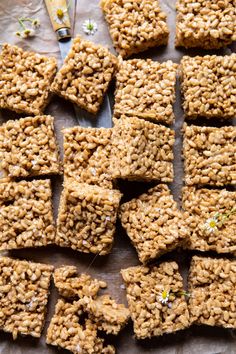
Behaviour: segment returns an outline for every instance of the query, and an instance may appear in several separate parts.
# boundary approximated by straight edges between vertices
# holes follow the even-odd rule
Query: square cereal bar
[[[53,269],[53,266],[38,263],[34,263],[26,261],[16,260],[6,257],[0,257],[0,288],[1,292],[0,299],[0,329],[11,334],[15,340],[19,334],[24,335],[30,335],[34,337],[40,337],[44,324],[49,293],[50,280]]]
[[[181,61],[181,88],[183,96],[183,106],[186,118],[193,119],[200,117],[215,118],[222,120],[236,117],[236,53],[230,55],[226,56],[207,55],[203,57],[198,56],[192,57],[184,56]]]
[[[118,118],[122,115],[147,119],[156,122],[161,122],[169,125],[174,122],[173,104],[175,99],[175,89],[177,65],[170,61],[160,63],[149,59],[145,60],[140,59],[136,59],[124,61],[120,59],[119,61],[118,72],[116,76],[116,88],[114,112],[114,116]]]
[[[141,52],[146,50],[149,48],[167,44],[169,36],[169,31],[166,22],[166,14],[162,12],[159,5],[159,1],[147,0],[101,0],[101,6],[108,24],[111,37],[115,48],[122,57],[127,57],[132,54]]]
[[[165,262],[156,267],[150,267],[140,266],[123,269],[121,273],[126,285],[128,305],[134,325],[134,331],[137,339],[150,338],[154,336],[159,336],[165,333],[171,333],[185,328],[189,326],[189,316],[187,304],[184,296],[183,285],[183,280],[178,271],[178,265],[174,262]]]
[[[57,74],[52,85],[52,91],[66,99],[70,100],[77,105],[91,113],[96,114],[99,109],[114,73],[116,68],[117,60],[115,56],[111,54],[107,48],[83,40],[79,37],[74,39],[72,47],[66,58],[62,67]]]
[[[235,0],[220,1],[218,0],[199,0],[195,1],[183,0],[178,0],[176,6],[177,11],[176,34],[176,46],[182,46],[187,48],[194,47],[198,47],[206,49],[217,49],[231,44],[236,38],[236,11]]]
[[[10,120],[8,121],[0,127],[0,172],[3,177],[15,178],[22,177],[28,177],[59,173],[60,171],[59,151],[54,132],[54,117],[44,115],[44,116],[29,117],[16,120]]]
[[[157,125],[145,120],[133,117],[128,118],[122,117],[119,119],[114,119],[115,123],[115,127],[113,128],[111,170],[114,178],[123,178],[123,179],[147,181],[156,180],[164,182],[173,182],[173,153],[172,149],[175,141],[174,135],[174,131],[161,125]]]
[[[28,52],[18,47],[7,44],[4,44],[0,53],[0,108],[12,110],[18,113],[41,115],[49,100],[50,86],[56,73],[57,67],[57,63],[55,58],[49,58],[33,52]]]
[[[156,258],[167,252],[171,251],[183,243],[189,235],[189,230],[186,222],[185,221],[185,215],[179,210],[167,185],[157,185],[146,193],[128,202],[121,205],[120,212],[121,223],[130,238],[138,253],[139,260],[144,263]]]
[[[189,304],[190,322],[200,325],[218,326],[226,328],[236,328],[236,308],[235,304],[236,300],[236,261],[232,261],[227,259],[218,259],[194,256],[191,263],[189,278],[189,285],[190,297]]]
[[[185,183],[188,185],[213,185],[217,186],[232,185],[236,184],[236,126],[227,126],[219,128],[195,126],[194,125],[188,126],[185,123],[184,130],[184,134],[183,151],[185,160],[184,164],[185,168]]]
[[[82,304],[79,302],[68,303],[63,300],[58,300],[55,310],[55,313],[51,321],[47,331],[47,336],[46,340],[47,344],[51,344],[60,348],[66,349],[75,354],[83,353],[84,354],[115,354],[115,350],[114,347],[109,345],[104,348],[104,339],[98,337],[96,326],[89,319],[83,318],[83,313]]]
[[[219,253],[231,253],[236,254],[236,191],[228,191],[225,189],[198,189],[194,187],[183,187],[183,209],[189,213],[189,218],[188,222],[191,232],[187,245],[188,249],[194,249],[202,251],[215,251]]]
[[[100,255],[108,254],[111,250],[113,242],[117,212],[119,205],[121,194],[119,191],[115,190],[104,189],[100,187],[76,183],[66,184],[60,201],[57,229],[56,242],[59,246],[72,248],[72,249],[87,253],[97,253]]]
[[[17,249],[29,247],[34,247],[45,246],[54,242],[55,236],[55,230],[53,218],[52,201],[52,193],[50,180],[33,180],[33,181],[7,182],[0,182],[0,189],[0,250]]]
[[[64,179],[66,184],[69,179],[72,179],[80,183],[85,183],[111,189],[112,187],[112,182],[109,170],[110,164],[111,142],[111,137],[112,129],[100,128],[86,128],[78,126],[63,130],[64,136]]]

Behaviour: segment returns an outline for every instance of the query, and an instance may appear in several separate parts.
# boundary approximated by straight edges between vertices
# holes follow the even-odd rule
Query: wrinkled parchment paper
[[[11,251],[8,255],[38,262],[50,263],[56,266],[65,264],[76,265],[81,272],[87,272],[104,280],[108,283],[108,290],[117,301],[126,302],[125,291],[122,286],[122,279],[119,273],[120,269],[139,264],[136,253],[128,238],[118,224],[114,247],[110,255],[102,257],[84,254],[70,250],[52,246],[53,247]],[[200,327],[194,327],[179,333],[141,342],[135,340],[133,336],[132,322],[114,341],[118,354],[156,353],[163,354],[236,354],[236,336],[233,331],[216,328]],[[60,61],[60,55],[56,37],[51,27],[43,0],[0,0],[0,43],[9,42],[40,53],[56,57]],[[71,0],[70,13],[74,34],[80,34],[88,39],[107,46],[113,51],[112,45],[106,24],[99,6],[99,0]],[[57,353],[59,349],[45,344],[46,331],[58,297],[57,291],[52,284],[45,329],[40,340],[20,337],[14,342],[10,335],[0,332],[0,354],[29,354],[34,353],[42,354]],[[140,55],[140,57],[148,57],[161,61],[170,59],[178,63],[183,54],[195,55],[204,53],[199,50],[175,50],[174,45],[175,21],[175,0],[161,0],[163,9],[168,15],[168,22],[171,33],[170,41],[168,46],[154,49]],[[181,133],[181,127],[183,123],[183,113],[180,107],[180,99],[179,84],[177,84],[177,94],[175,106],[176,121],[174,128],[176,132],[175,155],[175,181],[171,186],[175,198],[178,202],[182,185],[183,167],[181,159],[182,140]],[[61,131],[62,127],[70,127],[78,124],[75,118],[72,105],[62,99],[54,97],[45,113],[51,114],[55,117],[56,133],[62,150],[62,136]],[[41,26],[36,37],[29,40],[21,40],[12,34],[18,30],[17,17],[38,17],[41,22]],[[149,184],[123,182],[120,187],[125,194],[125,201],[149,188]],[[185,278],[191,255],[185,252],[179,251],[163,257],[163,259],[177,259]],[[90,18],[98,23],[98,31],[93,37],[89,37],[83,33],[82,26],[83,21]],[[55,219],[56,217],[62,181],[60,177],[52,178]],[[3,111],[0,116],[1,123],[13,117],[20,117],[13,113]],[[231,49],[221,50],[216,53],[229,53],[236,49],[233,45]],[[60,351],[61,354],[67,351]]]

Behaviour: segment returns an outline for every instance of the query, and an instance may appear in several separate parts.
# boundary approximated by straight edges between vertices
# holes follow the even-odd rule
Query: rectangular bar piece
[[[190,249],[204,251],[215,251],[219,253],[231,253],[236,254],[236,191],[228,191],[225,189],[198,189],[194,187],[183,187],[183,209],[189,214],[188,223],[191,233],[186,246]]]
[[[12,110],[18,113],[41,115],[49,100],[50,94],[50,87],[57,70],[57,63],[55,58],[51,58],[37,54],[38,53],[24,51],[19,47],[7,44],[3,44],[0,56],[0,108]]]
[[[169,32],[166,21],[166,14],[160,10],[159,1],[147,0],[101,0],[101,6],[105,16],[106,21],[108,24],[110,33],[113,43],[113,45],[118,53],[123,57],[127,57],[133,54],[147,50],[149,48],[167,44],[169,36]]]
[[[180,67],[181,69],[181,88],[183,96],[183,106],[186,118],[193,119],[200,117],[211,118],[217,118],[218,120],[233,119],[236,115],[236,53],[226,56],[207,55],[202,57],[198,56],[193,57],[185,56],[182,58]]]
[[[163,123],[168,125],[173,124],[174,120],[173,104],[175,99],[175,93],[176,73],[178,65],[169,60],[163,63],[156,62],[149,59],[145,60],[139,59],[135,59],[124,61],[120,59],[119,62],[118,72],[116,78],[116,91],[115,96],[114,117],[119,118],[121,114],[130,117],[136,117]]]
[[[235,0],[220,1],[218,0],[198,0],[193,2],[188,0],[178,0],[176,6],[177,10],[176,33],[176,45],[177,47],[181,46],[186,48],[197,47],[207,49],[217,49],[231,44],[236,38],[236,13]]]
[[[85,183],[111,189],[113,186],[109,169],[110,165],[111,143],[111,139],[112,129],[100,128],[86,128],[77,126],[63,130],[64,136],[64,182],[67,183],[71,179],[80,183]]]
[[[29,117],[16,120],[10,120],[8,121],[0,127],[0,172],[2,173],[2,177],[7,177],[11,179],[17,178],[37,176],[60,173],[60,168],[59,151],[54,131],[54,117],[45,115],[43,116]]]
[[[185,183],[188,185],[211,185],[215,186],[234,185],[236,184],[236,126],[227,126],[219,128],[211,127],[193,126],[195,125],[187,126],[185,123],[184,128],[183,154],[185,160],[184,164],[185,172]]]
[[[175,202],[167,185],[161,184],[151,189],[146,193],[128,202],[121,205],[120,212],[121,223],[130,238],[138,253],[139,259],[141,262],[145,263],[154,259],[160,256],[164,253],[171,251],[177,247],[182,245],[186,240],[189,235],[190,231],[186,222],[184,213],[178,210],[177,203]]]
[[[155,180],[163,182],[173,182],[173,147],[175,139],[174,136],[174,131],[161,125],[157,125],[145,120],[133,117],[128,118],[122,117],[119,119],[114,119],[115,123],[113,130],[112,143],[113,151],[111,163],[111,170],[114,178],[119,178],[132,180],[149,181]]]
[[[189,283],[190,298],[189,302],[190,322],[200,325],[217,326],[227,328],[236,328],[236,309],[235,305],[236,293],[236,261],[221,258],[217,259],[212,258],[193,256],[191,264],[188,285]]]
[[[91,186],[87,184],[74,183],[66,184],[60,201],[57,229],[56,242],[59,246],[72,248],[72,249],[87,253],[97,253],[100,255],[108,254],[111,250],[114,236],[117,213],[121,196],[120,191],[106,189],[96,186]]]
[[[29,335],[35,337],[40,337],[43,329],[46,313],[46,309],[49,293],[50,280],[53,269],[53,266],[25,261],[17,260],[6,257],[0,257],[0,288],[1,292],[0,301],[0,327],[4,332],[8,332],[12,334],[14,340],[19,335]]]
[[[51,88],[53,92],[71,101],[77,105],[91,113],[96,114],[98,111],[102,102],[107,89],[116,69],[117,61],[116,57],[110,53],[108,49],[106,48],[81,39],[80,37],[76,37],[73,41],[72,47],[65,60],[63,65],[57,74]]]
[[[183,285],[183,280],[178,271],[178,265],[174,262],[165,262],[156,267],[151,267],[139,266],[123,269],[121,273],[126,285],[128,305],[134,325],[134,331],[137,339],[144,339],[162,335],[165,333],[171,333],[189,327],[189,314],[187,304],[184,296]]]
[[[0,183],[0,250],[17,249],[29,247],[34,247],[45,246],[54,242],[55,238],[55,230],[53,218],[52,201],[52,193],[50,180],[33,180],[34,181],[6,182]]]

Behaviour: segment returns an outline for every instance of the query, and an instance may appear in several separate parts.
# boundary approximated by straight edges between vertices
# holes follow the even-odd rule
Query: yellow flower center
[[[162,297],[165,301],[168,297],[168,292],[165,290],[164,289],[162,293]]]
[[[215,220],[211,220],[209,224],[209,225],[211,228],[215,228],[217,225],[216,221]]]
[[[63,18],[64,14],[64,12],[60,7],[59,10],[58,8],[56,13],[58,18],[61,18],[59,19]]]

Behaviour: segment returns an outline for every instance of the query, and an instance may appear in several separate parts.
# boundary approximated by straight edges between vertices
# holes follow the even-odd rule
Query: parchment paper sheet
[[[87,271],[93,275],[105,280],[108,284],[108,290],[116,300],[122,302],[126,302],[125,291],[122,287],[122,279],[119,273],[121,268],[139,264],[136,253],[128,238],[118,225],[114,248],[109,256],[101,257],[97,256],[95,260],[93,255],[85,255],[78,252],[57,247],[52,247],[14,251],[8,254],[12,256],[40,262],[48,263],[58,266],[63,264],[76,265],[80,271]],[[149,341],[138,342],[133,337],[132,323],[114,340],[118,354],[156,353],[163,354],[236,354],[236,337],[233,331],[216,328],[194,327],[182,332]],[[0,0],[0,43],[8,42],[12,44],[17,44],[25,49],[29,49],[58,58],[60,65],[60,55],[56,38],[50,24],[43,0]],[[98,0],[72,0],[72,4],[70,9],[72,22],[75,34],[79,34],[95,42],[106,45],[113,51],[112,45],[107,28],[100,9]],[[27,354],[34,353],[42,354],[57,353],[58,349],[45,345],[45,334],[58,296],[56,290],[52,284],[45,329],[40,340],[19,337],[14,343],[10,335],[0,332],[0,354]],[[168,22],[171,32],[171,38],[168,46],[148,51],[140,57],[149,57],[161,61],[171,59],[178,63],[183,54],[204,54],[199,50],[175,50],[174,45],[175,21],[175,1],[167,0],[161,0],[163,9],[168,15]],[[175,107],[176,122],[174,126],[176,133],[175,156],[175,180],[171,187],[178,202],[182,185],[183,167],[181,159],[182,140],[181,133],[181,127],[183,123],[183,113],[180,107],[181,102],[178,83]],[[72,105],[62,99],[54,97],[45,113],[52,114],[55,118],[56,130],[62,151],[62,136],[61,131],[62,127],[68,127],[78,124],[75,119]],[[20,40],[12,33],[18,30],[17,17],[36,17],[40,19],[41,25],[37,36],[30,40]],[[125,201],[147,189],[151,185],[132,183],[122,183],[121,188],[125,193]],[[189,253],[181,251],[163,257],[163,259],[177,259],[181,266],[184,276],[191,257]],[[82,30],[82,22],[89,17],[98,23],[98,32],[92,37],[86,36]],[[59,177],[52,178],[53,184],[55,216],[56,217],[62,181]],[[0,114],[1,123],[13,117],[20,117],[18,115],[5,111]],[[231,49],[222,50],[217,53],[229,53],[234,50],[232,45]]]

